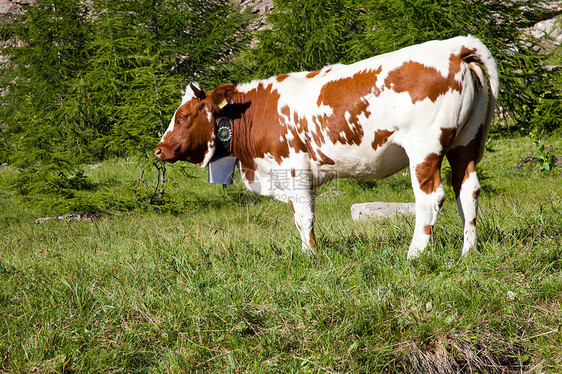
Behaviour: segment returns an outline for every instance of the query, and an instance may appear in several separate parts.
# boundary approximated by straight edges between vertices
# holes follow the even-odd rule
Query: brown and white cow
[[[243,180],[248,188],[262,195],[273,196],[291,205],[304,248],[309,251],[316,246],[313,225],[316,188],[322,183],[333,178],[385,178],[409,165],[416,204],[416,222],[414,235],[408,253],[408,259],[418,256],[426,247],[445,197],[440,171],[443,158],[447,156],[452,168],[452,183],[464,228],[463,255],[476,245],[476,229],[477,201],[480,190],[475,168],[482,155],[495,108],[498,91],[498,73],[495,61],[488,49],[476,38],[469,36],[440,41],[431,41],[347,65],[332,65],[317,71],[285,74],[241,85],[225,84],[206,94],[197,84],[191,84],[155,152],[157,157],[165,161],[185,160],[205,167],[223,143],[218,141],[216,123],[219,117],[229,116],[233,127],[232,154],[238,158]]]

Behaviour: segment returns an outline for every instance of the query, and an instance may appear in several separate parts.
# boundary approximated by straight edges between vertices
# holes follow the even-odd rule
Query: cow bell
[[[208,165],[208,182],[211,183],[222,184],[225,186],[233,183],[233,177],[237,158],[232,156],[224,156],[226,157],[215,158],[210,161]]]

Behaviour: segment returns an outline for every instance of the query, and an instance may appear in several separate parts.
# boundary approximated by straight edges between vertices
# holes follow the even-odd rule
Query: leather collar
[[[219,117],[216,121],[216,130],[217,136],[224,150],[229,154],[232,152],[233,128],[233,122],[231,118],[227,117]]]
[[[233,104],[227,104],[219,113],[216,119],[216,124],[215,129],[217,137],[221,145],[222,151],[224,153],[227,155],[231,154],[233,150],[233,134],[234,130],[233,115]]]

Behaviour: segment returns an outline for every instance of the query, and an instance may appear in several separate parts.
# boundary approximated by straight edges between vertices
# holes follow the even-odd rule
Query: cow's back
[[[310,168],[318,173],[334,174],[341,177],[384,178],[408,165],[408,157],[403,148],[409,148],[413,154],[420,147],[439,149],[443,129],[459,134],[470,113],[478,89],[471,73],[469,63],[462,60],[463,51],[468,50],[475,39],[460,37],[444,41],[432,41],[361,61],[350,65],[332,65],[315,72],[293,73],[271,78],[259,84],[266,84],[279,95],[277,102],[278,123],[264,123],[259,125],[270,127],[282,126],[284,134],[278,138],[280,142],[289,142],[289,154],[306,153],[310,155]]]

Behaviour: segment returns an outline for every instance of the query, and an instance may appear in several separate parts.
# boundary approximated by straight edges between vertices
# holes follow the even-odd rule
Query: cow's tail
[[[477,162],[481,160],[484,150],[490,127],[494,114],[498,97],[499,89],[499,75],[495,59],[487,47],[478,39],[469,35],[463,43],[466,52],[460,58],[469,64],[470,68],[474,70],[475,68],[472,63],[477,64],[485,75],[486,82],[481,82],[482,87],[488,87],[488,95],[487,110],[484,122],[481,129],[482,133],[482,139],[478,155]],[[482,76],[480,73],[476,76]]]

